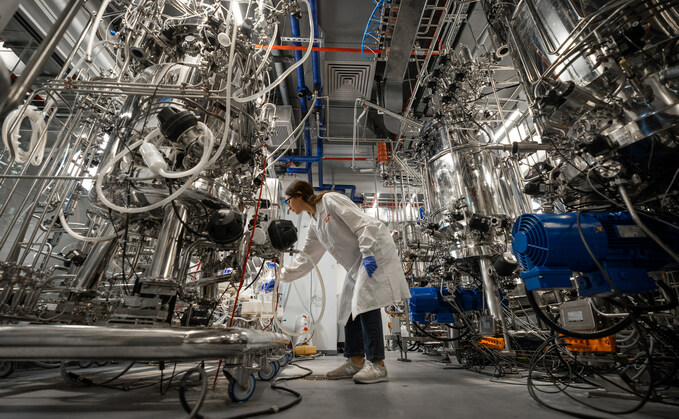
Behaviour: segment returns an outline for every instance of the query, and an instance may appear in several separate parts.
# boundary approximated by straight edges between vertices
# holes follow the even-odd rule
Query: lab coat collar
[[[321,213],[325,213],[325,206],[323,202],[323,198],[316,203],[316,211],[314,215],[310,214],[314,221],[319,221],[317,220],[322,219],[318,217]]]

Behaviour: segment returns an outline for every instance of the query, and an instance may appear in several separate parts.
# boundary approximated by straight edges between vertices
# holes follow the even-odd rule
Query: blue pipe
[[[306,156],[282,156],[279,160],[283,162],[301,162],[306,163],[306,168],[288,168],[286,173],[297,174],[307,174],[309,183],[313,185],[311,163],[318,163],[319,186],[314,189],[320,191],[333,189],[342,193],[350,189],[350,197],[355,203],[361,200],[355,196],[356,190],[356,185],[333,185],[324,183],[323,170],[323,136],[319,134],[317,138],[317,152],[315,157],[311,155],[311,146],[310,125],[308,119],[305,123],[304,135]],[[308,90],[305,86],[303,64],[297,68],[298,89],[300,97],[301,114],[305,115],[308,111],[308,106],[306,94]],[[312,51],[313,89],[320,94],[322,90],[320,56],[318,51]],[[317,0],[310,0],[310,4],[315,36],[318,36]],[[322,114],[322,101],[319,96],[314,105],[319,115],[319,131],[326,132]],[[290,15],[292,37],[300,37],[299,20]],[[301,50],[294,53],[296,63],[301,60],[303,55]],[[293,42],[294,46],[301,46],[300,42]],[[313,46],[318,46],[315,42]]]
[[[312,51],[312,59],[313,81],[313,85],[314,91],[318,92],[320,97],[320,95],[322,92],[322,88],[320,68],[321,68],[320,59],[320,55],[318,51]],[[317,0],[310,0],[310,7],[312,15],[314,31],[315,37],[319,37],[319,33],[317,11]],[[320,98],[316,100],[315,106],[320,109],[322,102]],[[319,44],[315,43],[314,42],[313,46],[318,48]]]
[[[319,161],[320,157],[316,156],[283,156],[279,158],[279,161],[287,163],[293,162],[314,163],[320,162]],[[293,173],[289,171],[288,171],[288,173]]]
[[[307,169],[303,168],[288,168],[286,172],[292,174],[307,174]]]
[[[300,102],[300,111],[302,116],[306,115],[308,108],[306,93],[308,89],[305,84],[304,69],[303,65],[301,65],[296,68],[298,85],[297,90]],[[307,119],[305,123],[304,135],[306,156],[311,156],[311,138],[309,130],[309,123]],[[290,14],[291,30],[292,37],[299,37],[301,36],[299,24],[299,20]],[[309,183],[313,184],[313,177],[311,169],[311,163],[307,161],[306,166],[307,174]],[[294,52],[295,62],[298,63],[303,57],[302,51],[296,50]],[[301,46],[301,43],[297,42],[293,42],[293,46]]]

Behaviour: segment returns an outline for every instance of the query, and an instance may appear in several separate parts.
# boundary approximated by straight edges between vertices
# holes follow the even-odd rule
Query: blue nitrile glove
[[[272,279],[267,282],[268,283],[263,284],[261,288],[266,292],[270,292],[273,291],[275,283],[276,282]]]
[[[372,279],[373,274],[376,270],[378,267],[375,257],[371,256],[363,258],[363,264],[370,278],[371,277]]]

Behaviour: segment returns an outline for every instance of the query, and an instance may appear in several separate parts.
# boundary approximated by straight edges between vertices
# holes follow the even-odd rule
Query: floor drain
[[[305,380],[327,380],[327,376],[323,375],[311,375],[306,377],[302,378]]]

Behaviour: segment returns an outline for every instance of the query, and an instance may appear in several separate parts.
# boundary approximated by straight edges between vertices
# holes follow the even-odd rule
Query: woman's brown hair
[[[309,183],[305,181],[299,179],[292,182],[285,191],[285,195],[291,198],[300,196],[306,202],[314,206],[320,201],[323,195],[330,192],[335,192],[333,191],[325,191],[319,194],[314,194],[314,190],[313,186]]]

